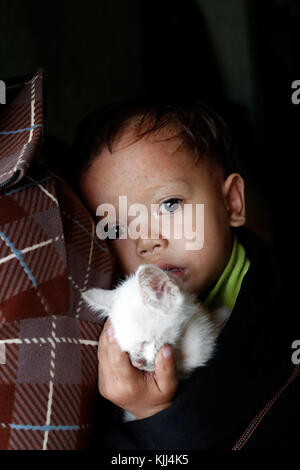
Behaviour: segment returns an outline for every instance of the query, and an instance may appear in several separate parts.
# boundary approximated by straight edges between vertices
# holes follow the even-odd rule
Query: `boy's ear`
[[[98,312],[102,311],[102,317],[108,316],[111,309],[114,297],[114,290],[108,290],[97,288],[93,288],[81,293],[82,297],[88,305],[93,311]]]
[[[223,192],[229,217],[229,222],[232,227],[236,227],[244,225],[246,221],[245,199],[244,194],[244,181],[240,174],[236,173],[231,173],[226,179],[223,184]]]

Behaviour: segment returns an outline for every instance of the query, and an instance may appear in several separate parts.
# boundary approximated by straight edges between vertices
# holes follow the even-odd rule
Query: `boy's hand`
[[[103,397],[129,412],[139,419],[148,417],[155,414],[171,405],[178,385],[175,362],[171,346],[165,344],[156,356],[156,369],[154,373],[146,373],[139,370],[132,366],[128,354],[122,351],[119,346],[113,335],[111,323],[107,320],[105,324],[99,340],[98,355],[99,365],[98,369],[99,373],[99,379],[98,383],[100,392]]]

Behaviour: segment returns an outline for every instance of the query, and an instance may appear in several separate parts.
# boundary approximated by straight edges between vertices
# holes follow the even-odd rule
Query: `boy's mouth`
[[[177,266],[164,263],[158,263],[157,266],[161,269],[169,274],[171,274],[179,277],[183,277],[185,273],[185,268]]]

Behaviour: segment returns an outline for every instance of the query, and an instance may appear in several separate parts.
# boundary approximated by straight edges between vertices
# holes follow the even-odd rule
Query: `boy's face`
[[[205,157],[196,165],[188,149],[176,139],[163,141],[161,136],[148,136],[134,143],[132,134],[127,133],[115,145],[111,154],[106,147],[93,162],[89,169],[82,175],[80,186],[82,196],[91,210],[95,215],[98,205],[105,203],[112,204],[115,208],[118,222],[119,195],[126,196],[128,209],[132,204],[140,203],[148,208],[148,235],[144,238],[133,239],[129,238],[111,241],[111,247],[124,274],[131,274],[142,264],[155,264],[166,269],[166,264],[179,268],[172,273],[181,278],[184,288],[189,292],[197,294],[204,293],[215,282],[222,272],[230,256],[232,245],[230,226],[242,225],[245,221],[243,187],[243,179],[237,174],[232,174],[224,182],[223,171],[215,164],[209,163]],[[170,220],[179,211],[185,211],[184,204],[191,204],[194,209],[198,203],[204,205],[204,226],[198,227],[196,223],[195,211],[192,212],[192,229],[204,230],[204,243],[202,248],[197,250],[186,250],[186,243],[192,240],[184,238],[176,239],[172,231],[166,236],[162,229],[150,231],[150,227],[157,227],[157,220],[170,215]],[[157,210],[150,209],[155,203]],[[182,234],[186,233],[183,226]],[[132,217],[128,217],[129,224]]]

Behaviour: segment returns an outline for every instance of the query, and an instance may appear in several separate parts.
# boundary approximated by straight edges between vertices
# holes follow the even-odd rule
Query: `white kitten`
[[[141,265],[135,273],[129,277],[113,290],[105,290],[98,288],[91,289],[81,294],[93,311],[100,312],[100,318],[109,317],[113,326],[116,339],[122,350],[127,352],[133,365],[143,371],[155,371],[155,357],[160,348],[166,343],[171,344],[175,354],[177,370],[180,378],[186,377],[197,367],[205,365],[212,356],[215,348],[215,341],[225,319],[224,311],[214,316],[208,313],[200,303],[196,301],[196,296],[182,291],[180,287],[180,281],[154,265]]]

